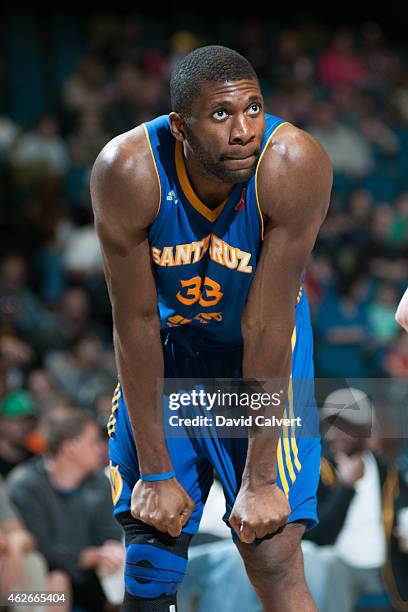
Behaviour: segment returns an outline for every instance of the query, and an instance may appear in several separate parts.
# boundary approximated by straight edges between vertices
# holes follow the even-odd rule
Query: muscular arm
[[[260,205],[265,217],[265,234],[260,258],[243,317],[244,356],[243,369],[244,377],[253,378],[261,377],[289,380],[291,369],[291,338],[295,323],[295,306],[302,272],[316,239],[319,228],[325,217],[329,202],[332,180],[331,166],[326,154],[319,144],[306,133],[286,124],[275,135],[276,140],[271,142],[261,162],[258,174],[258,192]],[[271,457],[270,442],[264,438],[255,438],[251,441],[248,456],[246,474],[251,475],[254,467],[258,471],[263,468],[275,478],[276,457]]]
[[[157,379],[163,377],[163,359],[160,338],[160,324],[157,306],[157,295],[149,249],[147,229],[155,217],[159,199],[159,188],[143,127],[139,127],[111,141],[102,151],[95,162],[91,177],[91,191],[96,227],[103,254],[105,275],[111,300],[114,328],[114,342],[116,361],[137,448],[140,471],[144,473],[166,472],[172,470],[157,409]]]
[[[408,332],[408,288],[404,294],[398,306],[395,317],[397,322]]]
[[[316,239],[319,228],[325,217],[329,202],[332,180],[331,166],[326,154],[319,144],[307,134],[290,125],[285,125],[278,131],[266,150],[258,171],[258,193],[260,205],[264,215],[265,231],[261,254],[242,320],[242,329],[244,341],[243,378],[277,379],[283,383],[286,394],[290,377],[292,352],[291,339],[295,323],[296,300],[302,272]],[[243,489],[257,490],[276,484],[276,454],[279,435],[275,433],[272,438],[254,435],[250,435],[246,464],[242,482]],[[280,384],[272,392],[279,391]],[[284,410],[280,407],[280,417]],[[247,533],[249,542],[252,536]]]

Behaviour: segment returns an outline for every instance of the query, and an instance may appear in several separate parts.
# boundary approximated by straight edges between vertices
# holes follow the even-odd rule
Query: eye
[[[248,110],[248,114],[253,115],[255,115],[259,113],[261,109],[260,105],[257,103],[255,103],[251,105]]]
[[[220,121],[224,120],[228,115],[227,114],[223,109],[219,109],[213,113],[212,117],[217,120]]]

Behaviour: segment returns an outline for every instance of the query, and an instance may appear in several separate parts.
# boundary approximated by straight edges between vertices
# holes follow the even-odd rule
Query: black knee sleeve
[[[176,612],[176,595],[177,589],[183,578],[187,565],[187,553],[191,535],[182,533],[176,538],[170,536],[155,529],[132,517],[130,513],[126,512],[116,516],[117,520],[122,526],[125,532],[126,557],[125,576],[126,595],[123,606],[122,611],[159,612]]]

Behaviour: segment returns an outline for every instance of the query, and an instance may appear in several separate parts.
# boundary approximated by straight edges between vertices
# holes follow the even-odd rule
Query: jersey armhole
[[[264,154],[272,138],[276,133],[283,125],[287,125],[289,122],[285,121],[280,123],[277,127],[273,129],[266,142],[262,152],[258,161],[255,173],[255,193],[257,206],[261,222],[261,239],[264,240],[264,223],[263,216],[259,200],[258,191],[258,173],[261,162]]]
[[[152,159],[157,179],[159,188],[159,199],[155,216],[155,219],[159,213],[161,205],[162,195],[162,191],[161,182],[156,162],[151,144],[150,137],[146,126],[143,122],[143,126],[148,144]]]

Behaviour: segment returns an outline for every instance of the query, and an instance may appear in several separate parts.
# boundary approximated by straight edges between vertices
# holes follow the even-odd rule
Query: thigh
[[[301,547],[301,539],[305,530],[307,521],[305,520],[299,520],[287,524],[280,529],[274,534],[252,544],[245,544],[236,539],[236,544],[246,566],[254,571],[267,572],[272,574],[281,573],[287,574],[289,568],[291,572],[303,574],[303,557]]]
[[[115,516],[124,513],[130,512],[132,490],[140,476],[136,449],[131,426],[121,386],[118,385],[114,394],[112,406],[112,413],[108,423],[109,443],[110,477]],[[169,437],[166,441],[170,457],[177,479],[194,501],[195,508],[183,531],[193,535],[198,529],[205,501],[213,480],[213,469],[205,457],[201,456],[195,442],[187,437],[175,438]]]
[[[308,305],[304,296],[296,308],[296,325],[292,338],[292,375],[290,380],[288,399],[285,408],[284,417],[291,419],[291,424],[281,429],[277,449],[276,466],[277,484],[286,495],[291,509],[288,523],[303,520],[307,520],[306,529],[310,529],[318,523],[317,506],[317,490],[319,481],[321,448],[319,433],[319,420],[314,394],[313,341]],[[246,438],[218,438],[214,436],[205,441],[207,457],[214,466],[222,482],[226,499],[226,513],[223,520],[228,520],[238,493],[246,461],[248,444]]]

